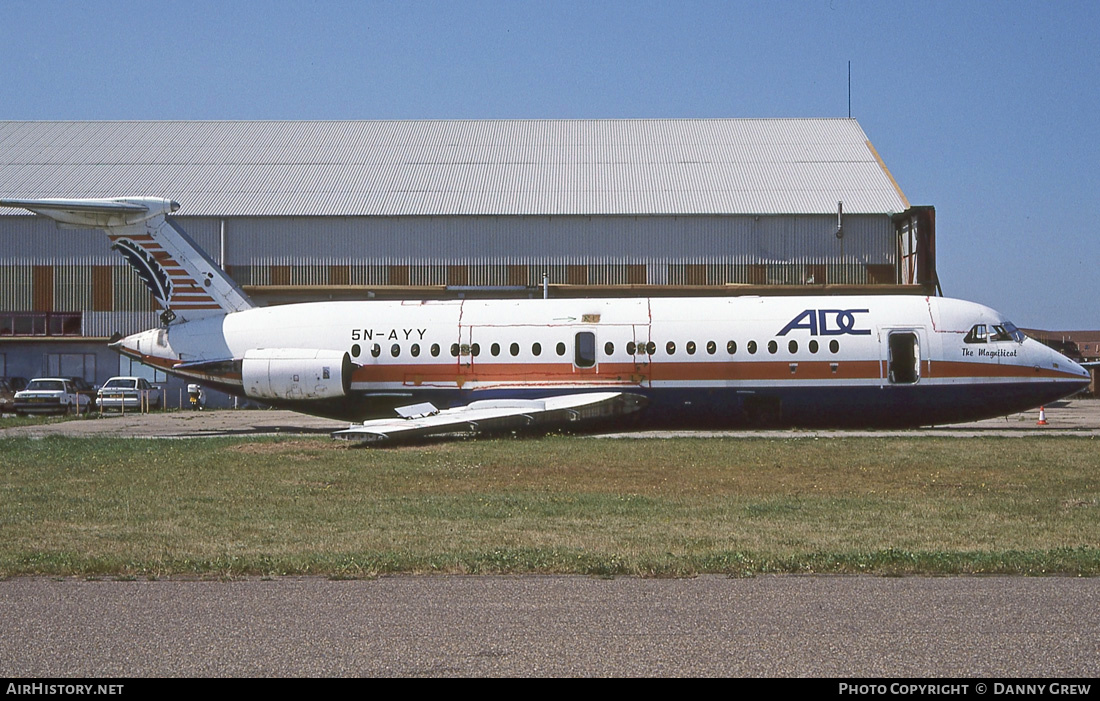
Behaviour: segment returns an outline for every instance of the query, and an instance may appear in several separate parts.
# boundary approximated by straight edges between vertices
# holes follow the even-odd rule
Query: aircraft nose
[[[1090,371],[1070,358],[1052,349],[1047,349],[1052,356],[1051,367],[1068,379],[1076,379],[1074,392],[1087,387],[1091,381]]]

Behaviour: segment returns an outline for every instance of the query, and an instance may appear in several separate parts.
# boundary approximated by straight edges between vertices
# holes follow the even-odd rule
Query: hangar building
[[[856,121],[848,119],[641,120],[0,122],[0,198],[159,196],[179,201],[178,222],[260,304],[333,298],[811,293],[840,289],[936,292],[934,209],[911,206]],[[107,338],[159,325],[152,297],[99,231],[58,230],[52,222],[18,209],[0,208],[0,376],[80,375],[96,384],[115,374],[151,374],[104,348]]]

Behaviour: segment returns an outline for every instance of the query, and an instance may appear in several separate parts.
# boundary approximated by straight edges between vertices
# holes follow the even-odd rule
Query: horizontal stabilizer
[[[578,393],[533,400],[509,399],[475,401],[466,406],[443,410],[436,413],[417,413],[408,418],[383,419],[367,421],[360,425],[332,433],[333,438],[388,444],[447,436],[470,436],[505,431],[538,429],[547,430],[563,426],[583,426],[606,418],[622,416],[640,410],[648,402],[643,396],[621,392],[601,392],[597,393]]]
[[[177,211],[180,205],[174,201],[162,198],[135,197],[131,198],[92,199],[0,199],[0,206],[17,207],[26,209],[55,220],[60,225],[83,228],[109,228],[137,224],[157,216]]]
[[[20,207],[52,219],[62,228],[101,229],[107,234],[112,249],[118,251],[135,271],[164,310],[160,318],[167,324],[251,309],[254,305],[235,282],[167,215],[177,211],[181,205],[169,199],[150,197],[127,197],[98,199],[0,199],[0,206]]]

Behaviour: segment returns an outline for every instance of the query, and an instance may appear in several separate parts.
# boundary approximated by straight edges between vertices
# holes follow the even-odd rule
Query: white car
[[[144,406],[148,409],[161,408],[161,394],[159,389],[151,384],[144,378],[132,377],[113,377],[104,383],[97,393],[96,404],[101,410],[108,409],[127,409],[140,410],[145,400]]]
[[[25,389],[15,394],[14,407],[16,414],[44,413],[79,413],[89,410],[90,397],[80,394],[70,378],[37,378],[31,380]]]

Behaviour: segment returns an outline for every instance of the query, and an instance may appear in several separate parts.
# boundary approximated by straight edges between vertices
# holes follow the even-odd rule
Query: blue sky
[[[912,203],[937,207],[939,273],[945,294],[990,304],[1022,326],[1056,329],[1100,329],[1096,292],[1100,251],[1100,177],[1100,53],[1093,38],[1100,29],[1100,2],[859,2],[848,0],[749,2],[78,2],[0,0],[0,119],[366,119],[843,117],[848,115],[847,70],[852,62],[852,111]]]

